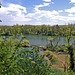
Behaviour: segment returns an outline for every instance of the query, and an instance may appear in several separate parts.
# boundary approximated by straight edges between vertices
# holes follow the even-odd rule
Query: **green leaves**
[[[20,44],[20,40],[16,39],[12,39],[10,36],[10,38],[6,37],[7,38],[3,38],[3,40],[0,40],[0,74],[9,74],[7,75],[13,74],[11,75],[17,74],[15,75],[20,74],[24,75],[28,75],[32,74],[30,75],[37,74],[42,74],[43,70],[44,71],[43,75],[45,72],[44,70],[47,70],[49,68],[44,69],[45,66],[46,68],[47,64],[45,65],[43,57],[44,59],[44,57],[39,55],[39,50],[35,49],[37,48],[30,49],[22,48],[21,46],[21,48],[17,46],[18,44],[19,42]],[[40,68],[41,66],[42,68],[43,69]]]
[[[55,75],[66,75],[65,73],[55,69],[52,69],[50,65],[48,65],[46,60],[44,59],[44,55],[40,55],[40,53],[38,49],[36,48],[24,48],[16,45],[21,44],[21,41],[17,39],[13,39],[12,37],[8,38],[9,37],[2,39],[0,39],[0,75],[6,75],[4,74],[9,75],[52,75],[50,74]],[[56,59],[52,56],[50,57],[53,57],[53,60],[50,61],[54,62],[55,60]]]
[[[3,40],[2,39],[0,40],[0,65],[1,67],[0,67],[0,74],[3,74],[6,73],[6,74],[11,73],[12,74],[13,72],[12,72],[12,69],[14,71],[15,69],[14,68],[15,65],[17,65],[17,63],[16,63],[16,58],[17,58],[16,53],[17,50],[15,49],[17,47],[15,46],[15,40],[11,39],[11,38],[7,38],[7,37],[6,38],[3,38]],[[17,41],[18,42],[18,41]],[[12,73],[11,73],[12,72]]]

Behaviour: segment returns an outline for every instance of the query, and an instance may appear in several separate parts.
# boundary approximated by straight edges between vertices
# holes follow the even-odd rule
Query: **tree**
[[[72,37],[72,33],[74,26],[71,24],[67,25],[69,26],[67,32],[67,38],[68,46],[70,43],[70,41]]]
[[[50,47],[52,47],[54,45],[52,44],[53,38],[50,36],[46,39],[50,41]]]
[[[70,57],[70,69],[74,71],[74,66],[75,68],[74,64],[75,66],[74,61],[74,54],[73,47],[74,46],[70,45],[69,44],[68,49]]]

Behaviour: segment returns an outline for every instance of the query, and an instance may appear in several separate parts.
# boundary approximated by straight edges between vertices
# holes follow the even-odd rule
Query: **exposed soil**
[[[69,55],[67,54],[58,54],[58,52],[54,51],[56,52],[54,52],[47,50],[45,51],[41,51],[40,54],[42,55],[46,55],[45,59],[49,60],[48,61],[48,64],[50,64],[49,56],[48,58],[46,54],[49,53],[51,53],[55,58],[56,56],[57,62],[51,65],[53,66],[51,67],[59,69],[64,71],[65,67],[64,69],[65,66],[67,71],[67,67],[69,67],[68,62],[69,64]]]
[[[65,65],[66,66],[66,70],[67,70],[68,64],[67,64],[69,61],[69,55],[67,54],[59,54],[56,52],[51,52],[51,54],[52,54],[56,57],[57,61],[57,64],[53,64],[52,67],[62,70],[64,70]]]

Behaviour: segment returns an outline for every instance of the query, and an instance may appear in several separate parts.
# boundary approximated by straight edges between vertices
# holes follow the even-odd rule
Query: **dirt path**
[[[65,59],[68,63],[69,59],[68,54],[59,54],[56,52],[54,52],[46,50],[46,52],[50,52],[55,58],[56,56],[57,61],[56,64],[53,64],[52,67],[59,69],[64,71],[64,66],[66,63],[65,64]],[[48,57],[44,56],[46,57],[44,58],[48,60],[48,64],[50,64],[50,59],[49,61]],[[43,51],[40,51],[41,56],[42,55],[45,55]],[[66,65],[66,66],[67,66],[68,65]]]
[[[64,65],[66,65],[65,62],[65,60],[69,61],[69,60],[68,56],[67,58],[68,54],[59,54],[58,56],[57,52],[51,52],[51,54],[52,54],[56,57],[57,61],[57,64],[53,64],[52,67],[57,68],[61,70],[64,70]]]

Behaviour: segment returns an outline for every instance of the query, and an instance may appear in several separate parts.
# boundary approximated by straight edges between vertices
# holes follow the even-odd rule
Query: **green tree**
[[[50,41],[50,47],[52,47],[54,45],[52,44],[53,38],[50,36],[46,39]]]
[[[70,45],[69,44],[68,49],[70,57],[70,69],[74,71],[75,71],[75,67],[74,58],[74,54],[73,47],[74,46]]]

